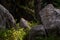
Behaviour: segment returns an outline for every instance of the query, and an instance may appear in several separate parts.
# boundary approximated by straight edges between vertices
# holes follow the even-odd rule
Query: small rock
[[[23,18],[21,18],[20,23],[20,27],[23,28],[30,28],[30,26],[29,26],[27,21]]]

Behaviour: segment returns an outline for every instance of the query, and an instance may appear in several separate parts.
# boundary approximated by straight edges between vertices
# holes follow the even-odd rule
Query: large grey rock
[[[46,27],[43,25],[37,25],[33,27],[30,29],[30,30],[28,38],[30,40],[35,40],[36,37],[40,37],[38,38],[42,37],[40,38],[44,37],[48,37],[50,35],[57,35],[57,31],[58,33],[57,29],[58,31],[57,27],[52,26],[54,27]]]
[[[29,38],[28,36],[29,40],[35,40],[35,38],[38,34],[41,38],[42,36],[46,36],[46,34],[45,29],[43,25],[37,25],[33,27],[32,27],[29,33]]]
[[[0,28],[7,28],[5,27],[9,28],[17,26],[16,25],[16,23],[13,17],[5,7],[0,4]]]
[[[20,23],[20,27],[23,28],[30,28],[30,27],[27,21],[23,18],[21,18]]]
[[[41,20],[44,26],[46,27],[50,27],[55,26],[54,23],[55,25],[56,16],[55,15],[54,6],[52,4],[48,4],[45,8],[42,9],[39,13],[41,17]]]
[[[54,7],[52,4],[47,4],[49,5],[45,6],[46,7],[42,9],[39,13],[41,17],[41,20],[46,30],[47,28],[47,30],[50,29],[52,31],[53,28],[56,32],[56,28],[58,32],[59,30],[60,32],[60,10],[55,8]]]

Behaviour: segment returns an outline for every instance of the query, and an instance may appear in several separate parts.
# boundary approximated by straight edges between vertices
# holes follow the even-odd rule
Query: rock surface
[[[42,36],[46,36],[46,34],[45,29],[43,25],[37,25],[33,27],[32,28],[29,33],[29,40],[34,40],[37,35]]]
[[[56,25],[54,25],[56,17],[55,14],[56,12],[54,10],[54,6],[51,4],[48,5],[39,12],[40,16],[41,16],[41,20],[44,26],[47,27],[51,27]]]
[[[60,31],[60,9],[53,8],[55,7],[51,4],[48,4],[46,7],[41,10],[39,14],[40,14],[41,18],[41,20],[43,24],[45,27],[46,28],[50,28],[48,29],[52,28],[55,29],[53,28],[58,28]]]
[[[13,17],[5,7],[0,4],[0,28],[3,28],[4,25],[4,28],[9,28],[17,26],[16,25],[16,23]]]
[[[30,28],[30,27],[27,21],[23,18],[21,18],[20,23],[20,27],[23,28]]]
[[[38,25],[34,27],[30,30],[29,37],[30,40],[34,40],[34,38],[33,37],[38,34],[47,36],[52,35],[59,35],[60,33],[60,9],[55,8],[52,4],[49,4],[43,8],[39,13],[40,17],[41,15],[41,20],[43,25]]]

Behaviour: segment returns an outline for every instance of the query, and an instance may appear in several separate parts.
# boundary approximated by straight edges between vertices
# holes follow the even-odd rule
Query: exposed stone
[[[46,34],[45,29],[43,25],[37,25],[33,27],[32,28],[29,33],[29,38],[28,36],[29,40],[34,40],[37,35],[41,36],[39,37],[46,36]]]
[[[41,10],[39,14],[40,14],[41,18],[41,20],[45,28],[45,30],[46,28],[48,32],[49,32],[48,28],[49,29],[52,31],[53,28],[54,30],[59,32],[60,28],[60,10],[55,8],[54,7],[52,4],[48,4],[46,7]],[[53,32],[54,32],[54,31],[53,30]]]
[[[50,35],[57,35],[58,29],[59,28],[52,26],[54,27],[44,27],[44,25],[39,25],[32,27],[29,33],[29,38],[28,36],[29,40],[35,40],[35,37],[39,37],[37,36],[42,37],[48,37]]]
[[[30,31],[29,36],[29,40],[34,40],[34,37],[37,35],[41,35],[39,36],[43,35],[47,36],[46,37],[50,35],[59,35],[60,33],[60,9],[54,8],[55,7],[51,4],[49,4],[43,8],[39,13],[41,17],[41,20],[43,25],[38,25],[34,27],[32,27],[32,29]]]
[[[41,20],[44,26],[47,27],[54,26],[56,26],[51,24],[54,24],[56,18],[53,5],[51,4],[50,4],[48,5],[39,12],[41,13],[39,13],[41,17]]]
[[[9,28],[17,26],[16,25],[16,23],[13,17],[5,7],[3,7],[0,3],[0,28],[2,28],[4,27],[2,26],[6,26],[4,28],[7,28],[6,27]]]
[[[27,21],[23,18],[21,18],[20,23],[20,27],[23,28],[30,28],[30,27]]]

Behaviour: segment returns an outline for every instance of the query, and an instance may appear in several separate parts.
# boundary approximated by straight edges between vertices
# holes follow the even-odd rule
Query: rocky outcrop
[[[0,24],[0,28],[4,28],[3,27],[5,28],[9,28],[17,26],[16,25],[16,23],[13,17],[5,7],[0,4],[0,21],[1,19]]]
[[[43,25],[37,25],[33,27],[32,28],[29,33],[29,37],[28,35],[29,40],[35,40],[34,36],[35,38],[37,35],[42,36],[46,36],[46,34],[45,29]]]
[[[41,20],[44,26],[45,26],[45,30],[47,28],[48,29],[52,29],[56,28],[59,29],[58,32],[60,29],[60,9],[53,8],[55,7],[51,4],[48,4],[46,7],[41,10],[39,14],[40,14],[41,18]]]
[[[49,4],[43,8],[39,13],[39,14],[41,18],[42,24],[44,25],[38,25],[34,27],[30,30],[29,36],[29,40],[34,40],[34,38],[37,34],[44,35],[47,37],[47,36],[52,35],[60,35],[60,9],[55,8],[52,4]]]

